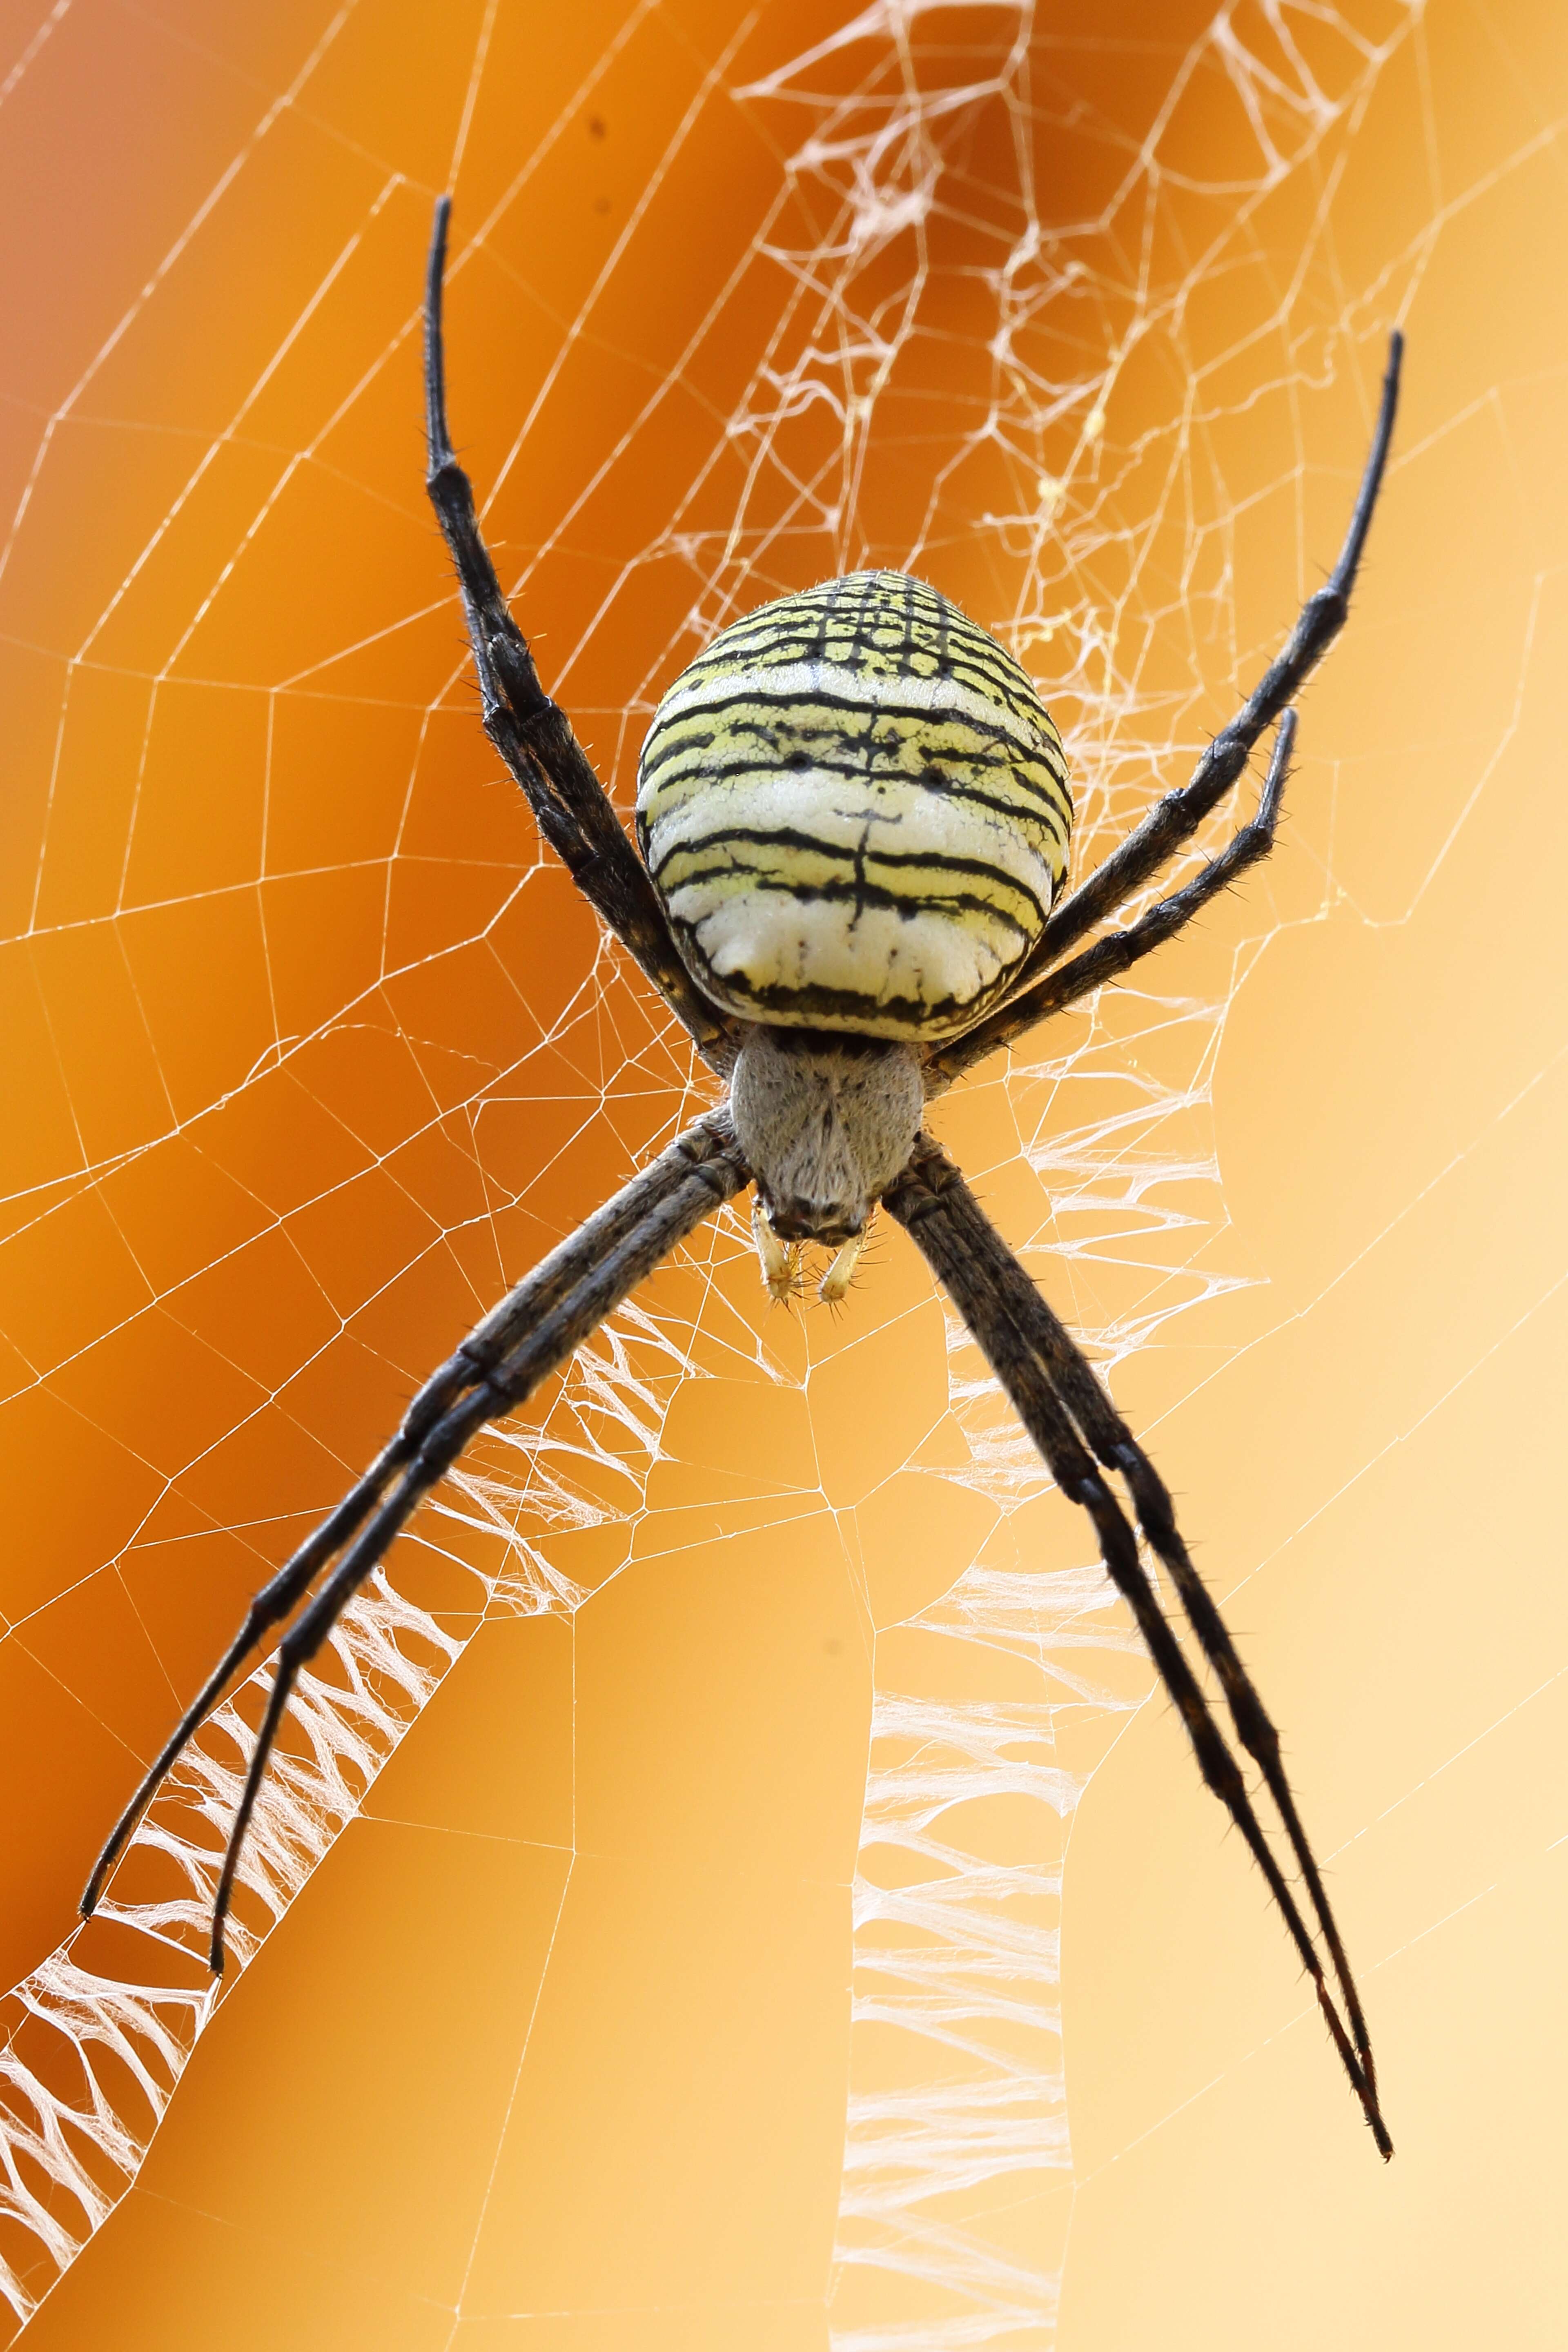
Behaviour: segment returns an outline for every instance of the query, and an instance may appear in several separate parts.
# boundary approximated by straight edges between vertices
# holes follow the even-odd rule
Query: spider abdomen
[[[933,589],[902,573],[865,572],[779,600],[725,629],[674,684],[657,709],[639,764],[638,839],[687,969],[715,1003],[745,1019],[893,1038],[940,1039],[962,1032],[1003,992],[1037,939],[1066,871],[1071,808],[1060,738],[1026,673],[997,643]]]

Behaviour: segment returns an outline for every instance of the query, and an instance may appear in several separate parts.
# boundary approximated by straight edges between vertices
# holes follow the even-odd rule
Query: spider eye
[[[858,1215],[837,1200],[795,1196],[768,1204],[769,1221],[775,1234],[784,1242],[815,1241],[826,1245],[840,1246],[864,1233],[869,1205],[862,1201],[858,1205]]]

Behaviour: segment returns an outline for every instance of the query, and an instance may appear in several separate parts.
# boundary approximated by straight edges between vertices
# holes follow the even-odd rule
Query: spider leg
[[[652,1269],[719,1205],[752,1180],[722,1108],[696,1123],[508,1295],[415,1397],[397,1435],[343,1501],[252,1601],[240,1632],[140,1786],[99,1858],[80,1903],[89,1916],[146,1806],[230,1676],[274,1624],[290,1612],[321,1569],[335,1561],[321,1588],[279,1644],[274,1683],[223,1861],[215,1902],[210,1961],[215,1973],[223,1970],[224,1928],[243,1843],[293,1685],[362,1584],[373,1572],[421,1499],[439,1481],[483,1424],[520,1406],[548,1374],[560,1367]]]
[[[1130,1604],[1164,1685],[1183,1716],[1204,1780],[1230,1812],[1258,1862],[1312,1982],[1322,2014],[1382,2154],[1393,2150],[1380,2111],[1366,2023],[1336,1924],[1280,1761],[1279,1738],[1176,1528],[1169,1493],[1106,1395],[1094,1371],[988,1220],[953,1163],[927,1138],[921,1138],[909,1169],[883,1197],[947,1289],[1062,1490],[1089,1513],[1109,1573]],[[1261,1829],[1239,1769],[1141,1563],[1132,1529],[1088,1450],[1126,1479],[1144,1536],[1169,1571],[1201,1647],[1220,1677],[1241,1744],[1259,1765],[1300,1866],[1344,2001],[1349,2032],[1336,2006],[1310,1933]]]
[[[426,488],[457,570],[480,688],[485,730],[530,803],[540,829],[605,924],[621,940],[684,1024],[710,1066],[726,1071],[735,1056],[731,1024],[700,992],[681,963],[654,887],[563,711],[544,694],[530,648],[511,617],[479,525],[471,483],[451,447],[446,408],[442,301],[451,199],[444,195],[437,204],[428,265],[425,320],[425,361],[428,463]]]
[[[1336,1922],[1282,1766],[1279,1734],[1235,1648],[1231,1636],[1179,1533],[1169,1492],[1075,1340],[991,1225],[972,1192],[954,1170],[943,1194],[952,1221],[963,1229],[976,1258],[985,1264],[997,1290],[1005,1292],[1045,1364],[1056,1393],[1099,1462],[1124,1476],[1145,1538],[1167,1569],[1204,1654],[1217,1674],[1242,1745],[1258,1765],[1287,1831],[1335,1969],[1357,2050],[1370,2082],[1376,2077],[1365,2021]],[[952,1162],[931,1171],[939,1182]]]
[[[1386,466],[1398,401],[1404,340],[1397,331],[1392,334],[1377,421],[1345,540],[1331,579],[1304,604],[1289,642],[1235,719],[1208,745],[1187,784],[1167,794],[1049,919],[1012,998],[952,1046],[931,1057],[932,1070],[950,1080],[984,1055],[1012,1042],[1054,1006],[1047,985],[1037,1009],[1034,982],[1082,935],[1106,918],[1168,859],[1236,783],[1262,734],[1284,711],[1343,627]]]
[[[97,1859],[79,1902],[81,1916],[89,1917],[96,1909],[105,1884],[160,1785],[237,1669],[260,1644],[267,1633],[291,1612],[322,1566],[355,1531],[405,1452],[401,1432],[332,1514],[253,1598],[237,1634],[149,1769]]]
[[[1031,1027],[1116,978],[1184,928],[1216,896],[1271,852],[1297,728],[1297,712],[1288,709],[1281,716],[1258,812],[1194,879],[1152,908],[1127,929],[1102,934],[1089,949],[1058,967],[1023,997],[1005,1008],[1009,1023],[1016,1015],[1019,1031]],[[932,1098],[994,1046],[995,1040],[984,1037],[986,1025],[932,1055],[926,1065],[927,1097]]]

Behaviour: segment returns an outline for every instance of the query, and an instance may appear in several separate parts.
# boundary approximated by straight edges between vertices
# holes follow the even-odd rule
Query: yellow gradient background
[[[909,16],[910,78],[1001,70],[1022,26],[1039,111],[979,104],[949,150],[940,264],[902,404],[835,489],[842,434],[820,415],[779,425],[774,476],[724,425],[800,289],[784,266],[745,266],[763,235],[799,248],[821,199],[784,161],[805,133],[801,105],[732,100],[857,13],[842,1],[0,8],[0,1921],[6,1984],[69,1933],[99,1843],[254,1588],[374,1451],[464,1328],[709,1097],[646,992],[544,860],[486,743],[423,490],[416,309],[432,200],[458,205],[448,354],[455,431],[522,622],[623,808],[640,719],[694,642],[730,520],[747,501],[750,602],[853,557],[905,558],[982,618],[1026,602],[1024,538],[980,527],[1016,486],[977,434],[992,379],[965,275],[1024,224],[993,197],[1027,148],[1035,205],[1107,280],[1169,282],[1237,213],[1245,233],[1198,278],[1178,332],[1133,346],[1116,379],[1094,589],[1162,620],[1116,644],[1119,692],[1135,671],[1141,713],[1117,733],[1058,642],[1027,649],[1086,787],[1080,872],[1220,721],[1332,560],[1392,322],[1410,338],[1396,460],[1351,627],[1304,708],[1288,824],[1274,863],[1169,950],[1152,988],[1222,1002],[1242,974],[1189,1109],[1162,1130],[1193,1221],[1170,1255],[1090,1247],[1093,1203],[1055,1222],[1043,1134],[1093,1119],[1099,1088],[1189,1083],[1195,1049],[1145,996],[1040,1045],[1040,1074],[988,1072],[932,1120],[1065,1312],[1095,1328],[1147,1313],[1155,1340],[1116,1366],[1288,1751],[1362,1980],[1398,2153],[1384,2170],[1357,2119],[1256,1874],[1200,1783],[1179,1726],[1124,1651],[1102,1676],[1123,1710],[1095,1709],[1058,1741],[1064,1769],[1093,1774],[1072,1822],[1060,1910],[1069,2154],[952,2206],[1000,2252],[1063,2281],[1009,2342],[1062,2348],[1554,2345],[1563,2331],[1565,1667],[1561,1516],[1563,745],[1568,740],[1568,37],[1548,2],[1235,11],[1238,43],[1289,83],[1300,63],[1342,92],[1389,45],[1321,158],[1258,193],[1256,128],[1210,63],[1170,106],[1159,205],[1111,212],[1211,16],[1198,1]],[[638,1453],[552,1391],[533,1420],[603,1457],[582,1475],[595,1507],[537,1537],[550,1570],[586,1591],[574,1617],[500,1612],[479,1633],[282,1926],[224,2000],[136,2183],[25,2331],[38,2351],[820,2352],[963,2341],[951,2294],[833,2259],[851,2046],[852,1884],[878,1688],[1032,1705],[1037,1667],[908,1626],[977,1560],[1068,1569],[1088,1557],[1053,1495],[1007,1515],[966,1481],[942,1317],[900,1236],[885,1234],[842,1319],[768,1318],[737,1226],[650,1285],[664,1330],[691,1333],[684,1382],[655,1331],[631,1347],[658,1437]],[[402,1580],[465,1636],[489,1538],[455,1524]],[[1051,315],[1033,355],[1077,382],[1126,335],[1131,297]],[[1021,1801],[969,1806],[972,1851],[1016,1856],[1039,1824]],[[1162,456],[1192,383],[1210,422],[1172,498]],[[791,499],[853,503],[858,536],[837,540]],[[812,89],[854,89],[865,57],[829,55]],[[679,521],[692,547],[641,560],[710,458]]]

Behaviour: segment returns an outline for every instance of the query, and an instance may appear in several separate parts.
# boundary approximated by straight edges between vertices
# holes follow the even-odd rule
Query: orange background
[[[1375,2160],[1256,1874],[1203,1791],[1178,1725],[1092,1595],[1092,1703],[1065,1707],[1050,1644],[954,1640],[942,1597],[976,1567],[1022,1576],[1089,1555],[1057,1496],[971,1474],[994,1413],[951,1391],[943,1318],[904,1242],[885,1234],[846,1315],[764,1313],[732,1220],[647,1288],[638,1445],[569,1382],[530,1426],[573,1456],[495,1442],[480,1456],[576,1614],[496,1607],[253,1969],[232,1984],[134,2186],[29,2331],[40,2346],[938,2346],[963,2298],[865,2257],[871,2224],[842,2223],[845,2096],[919,2088],[884,2026],[850,2026],[851,1882],[919,1882],[908,1852],[861,1842],[873,1704],[1050,1706],[1052,1769],[1090,1777],[1068,1841],[1038,1797],[959,1782],[960,1843],[1038,1869],[1044,1950],[1066,1847],[1060,1976],[1067,2132],[1048,2160],[984,2168],[929,2209],[1026,2280],[1010,2342],[1532,2347],[1560,2340],[1565,1656],[1558,1536],[1567,34],[1547,5],[929,10],[756,88],[853,18],[846,6],[271,5],[2,13],[5,1982],[69,1934],[92,1853],[266,1570],[331,1503],[467,1324],[708,1098],[587,919],[488,751],[422,488],[416,310],[434,194],[457,196],[449,356],[455,433],[549,682],[625,806],[649,705],[703,633],[762,596],[865,560],[911,562],[1014,639],[1072,751],[1086,865],[1192,757],[1332,560],[1367,431],[1388,326],[1411,339],[1397,457],[1352,627],[1307,700],[1281,853],[1153,975],[944,1103],[934,1119],[1149,1437],[1286,1739],[1287,1755],[1362,1975],[1398,2152]],[[855,261],[853,315],[894,339],[846,352],[822,325],[820,282],[845,278],[847,164],[787,159],[896,119],[900,93],[994,85],[875,163],[884,194],[926,190]],[[428,1513],[398,1579],[466,1637],[496,1530]],[[1046,232],[1012,350],[1037,404],[1024,425],[986,270]],[[818,395],[746,434],[814,334]]]

